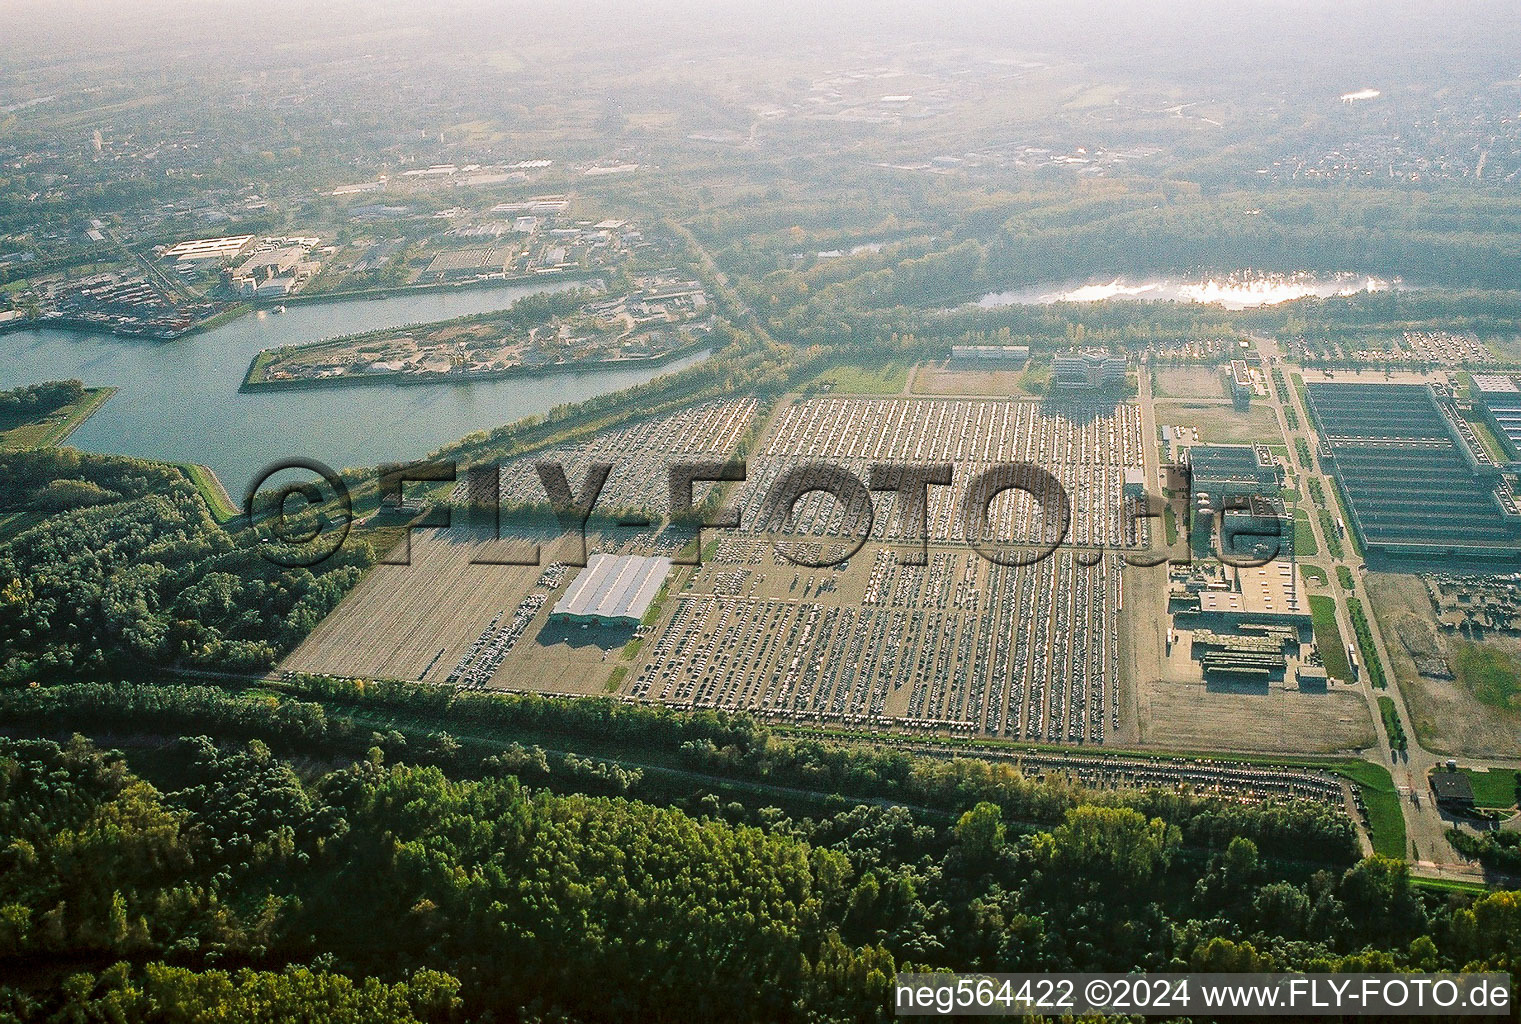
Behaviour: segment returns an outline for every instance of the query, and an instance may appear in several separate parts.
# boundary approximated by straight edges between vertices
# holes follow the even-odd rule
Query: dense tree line
[[[456,736],[539,736],[562,749],[637,751],[641,756],[663,758],[709,776],[799,789],[857,800],[882,799],[955,815],[978,803],[994,804],[1007,822],[1046,827],[1058,823],[1079,802],[1125,807],[1178,828],[1181,840],[1198,849],[1220,851],[1237,835],[1252,839],[1266,857],[1344,867],[1357,858],[1356,839],[1347,816],[1318,802],[1286,802],[1254,808],[1219,798],[1160,791],[1086,792],[1060,779],[1040,782],[1025,778],[1014,764],[964,757],[946,759],[777,736],[747,716],[711,711],[687,715],[663,707],[631,705],[604,699],[575,700],[382,682],[344,682],[313,677],[294,682],[299,697],[253,699],[218,687],[181,684],[87,683],[0,692],[0,720],[26,726],[98,733],[116,730],[180,733],[202,729],[241,740],[258,739],[287,754],[329,749],[358,757],[372,743],[391,756],[403,756],[456,773],[480,771],[480,753],[436,732],[446,728]],[[601,793],[659,795],[662,788],[581,760],[511,746],[498,755],[500,764],[536,783],[553,782]],[[434,734],[411,740],[385,723],[429,722]]]
[[[1455,828],[1447,830],[1447,836],[1453,847],[1465,856],[1476,859],[1487,867],[1509,875],[1521,875],[1521,833],[1498,831],[1487,831],[1477,835]]]
[[[342,974],[295,965],[278,972],[243,969],[231,973],[219,970],[196,971],[159,962],[149,963],[138,973],[124,960],[95,974],[87,971],[70,974],[63,989],[47,998],[12,990],[0,990],[0,1019],[11,1021],[55,1019],[112,1021],[121,1024],[190,1024],[214,1020],[254,1024],[284,1024],[299,1020],[320,1020],[327,1024],[420,1024],[458,1019],[458,981],[441,972],[421,971],[406,980],[384,985],[371,977],[358,984]]]
[[[146,497],[171,490],[184,478],[177,468],[160,463],[87,453],[68,448],[53,448],[4,453],[0,458],[0,511],[39,511],[48,512]],[[63,502],[59,496],[66,493],[76,495],[74,502]]]
[[[900,355],[940,354],[947,344],[1001,333],[1000,341],[1049,349],[1077,343],[1120,345],[1138,350],[1152,344],[1229,337],[1254,330],[1308,337],[1312,344],[1346,341],[1375,330],[1434,329],[1514,334],[1518,319],[1512,251],[1521,208],[1513,198],[1485,193],[1392,194],[1372,189],[1202,192],[1184,183],[1116,181],[1045,191],[953,190],[944,194],[885,194],[861,209],[822,203],[804,189],[777,193],[768,204],[736,202],[696,217],[695,230],[712,245],[776,337],[800,346],[819,345]],[[1422,289],[1297,302],[1234,313],[1207,304],[1118,302],[978,308],[966,303],[990,292],[1128,276],[1203,276],[1251,270],[1328,274],[1341,271],[1404,279]]]
[[[378,748],[335,764],[285,761],[262,742],[219,743],[202,736],[132,748],[126,757],[88,742],[0,738],[0,1020],[189,1020],[214,1007],[228,1019],[274,1020],[323,1006],[324,1019],[473,1020],[885,1020],[891,973],[910,966],[994,970],[1406,970],[1513,969],[1521,952],[1521,897],[1514,893],[1434,894],[1412,887],[1404,864],[1376,857],[1288,880],[1267,865],[1253,840],[1238,836],[1206,858],[1185,857],[1182,830],[1139,807],[1077,801],[1045,828],[1016,832],[995,803],[977,802],[949,822],[923,819],[905,807],[861,805],[807,817],[704,800],[691,809],[528,788],[503,769],[472,777],[389,758]]]
[[[780,297],[767,321],[775,335],[801,345],[825,345],[842,352],[867,350],[883,358],[943,358],[949,344],[984,343],[1028,345],[1037,353],[1079,345],[1110,345],[1138,352],[1190,342],[1207,342],[1258,333],[1302,340],[1313,348],[1366,342],[1369,337],[1396,338],[1405,330],[1438,330],[1507,336],[1521,329],[1521,303],[1514,292],[1421,290],[1378,292],[1320,299],[1312,298],[1249,310],[1231,311],[1203,303],[1111,301],[1079,303],[1019,303],[985,308],[962,301],[971,296],[939,293],[932,297],[933,309],[903,302],[873,282],[890,280],[897,271],[883,269],[814,292],[798,285],[792,272],[776,272],[761,282],[771,295]]]
[[[285,568],[261,556],[253,530],[222,528],[212,517],[196,491],[177,469],[159,464],[57,448],[0,454],[0,509],[46,513],[43,519],[0,545],[0,683],[63,677],[112,665],[201,665],[227,670],[262,669],[301,638],[336,604],[374,557],[365,541],[353,540],[316,568]]]
[[[734,201],[696,218],[693,228],[719,250],[720,262],[755,281],[776,270],[801,270],[813,292],[852,277],[881,304],[944,305],[946,298],[1038,284],[1140,274],[1195,274],[1256,268],[1281,271],[1370,273],[1430,285],[1508,289],[1517,287],[1513,258],[1521,205],[1512,195],[1471,191],[1415,193],[1368,188],[1203,191],[1186,182],[1119,180],[1039,190],[925,188],[850,204],[800,188],[792,198],[777,194],[770,203]],[[825,260],[816,253],[867,240],[881,245]]]
[[[1055,823],[1078,799],[1074,786],[1028,781],[1013,764],[968,757],[934,759],[901,751],[778,736],[747,715],[711,710],[690,713],[599,698],[567,700],[526,693],[462,691],[405,682],[345,680],[303,675],[286,681],[296,694],[328,702],[413,713],[462,731],[501,729],[562,736],[569,742],[616,741],[648,749],[678,751],[683,763],[694,768],[812,790],[886,799],[958,811],[979,801],[995,801],[1009,818],[1026,822]],[[1151,791],[1145,794],[1091,795],[1085,799],[1129,801],[1149,817],[1159,817],[1180,827],[1189,843],[1220,849],[1234,835],[1247,835],[1269,855],[1347,864],[1356,855],[1356,837],[1346,816],[1319,803],[1284,803],[1253,810],[1219,799]]]
[[[0,391],[0,427],[38,419],[82,398],[85,392],[81,380],[71,380],[46,382]]]

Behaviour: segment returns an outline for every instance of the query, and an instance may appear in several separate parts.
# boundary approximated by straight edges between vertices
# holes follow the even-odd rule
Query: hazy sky
[[[0,50],[11,60],[37,54],[44,41],[53,52],[116,50],[161,42],[172,45],[265,38],[306,39],[424,28],[435,34],[455,34],[461,48],[521,36],[595,47],[648,42],[682,45],[701,38],[750,39],[761,45],[850,37],[941,38],[981,44],[1116,53],[1145,48],[1184,49],[1205,43],[1233,56],[1292,52],[1296,46],[1321,53],[1464,48],[1476,53],[1512,53],[1521,7],[1512,0],[1378,0],[1029,0],[1001,3],[964,0],[845,2],[786,0],[779,2],[702,2],[679,0],[588,3],[541,2],[321,0],[296,4],[258,4],[237,0],[0,0],[0,20],[7,28]]]
[[[1137,79],[1162,79],[1180,85],[1245,82],[1250,90],[1312,95],[1415,80],[1436,84],[1514,79],[1521,73],[1521,3],[1516,0],[1342,0],[1028,0],[998,4],[984,0],[851,0],[769,0],[758,2],[677,0],[586,3],[582,0],[443,0],[439,2],[344,0],[267,4],[226,0],[0,0],[0,80],[9,78],[8,99],[58,90],[60,85],[158,72],[168,82],[212,74],[283,68],[352,55],[454,56],[528,50],[590,61],[699,61],[705,52],[763,62],[783,56],[827,62],[873,46],[949,45],[1014,55],[1051,55]],[[29,83],[27,69],[49,67],[54,73]]]

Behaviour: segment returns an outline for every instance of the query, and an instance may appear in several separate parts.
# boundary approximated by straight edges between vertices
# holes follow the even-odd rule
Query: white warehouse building
[[[633,627],[639,624],[657,596],[672,566],[671,558],[623,555],[594,554],[550,614],[553,621]]]

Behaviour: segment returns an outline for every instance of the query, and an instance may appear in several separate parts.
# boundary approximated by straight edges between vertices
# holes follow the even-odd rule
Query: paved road
[[[1312,511],[1308,518],[1322,555],[1316,560],[1329,566],[1330,585],[1326,591],[1336,601],[1338,624],[1345,642],[1357,643],[1345,598],[1355,595],[1362,604],[1374,645],[1389,687],[1376,692],[1371,685],[1361,685],[1378,735],[1378,746],[1364,756],[1388,769],[1396,786],[1416,798],[1401,795],[1407,834],[1407,854],[1417,875],[1483,881],[1484,873],[1456,852],[1444,835],[1453,822],[1438,810],[1427,782],[1429,772],[1445,763],[1447,757],[1427,750],[1420,745],[1403,695],[1400,690],[1364,581],[1361,558],[1354,553],[1350,534],[1343,542],[1343,558],[1332,558],[1319,519]],[[1282,407],[1274,393],[1271,400],[1296,465],[1299,457],[1294,438],[1303,438],[1318,460],[1318,442],[1309,413],[1290,381],[1287,395],[1299,416],[1299,430],[1290,430]],[[1409,745],[1405,751],[1392,752],[1377,697],[1383,695],[1392,701]],[[1254,337],[1263,371],[1271,382],[1271,371],[1280,353],[1275,339]],[[1301,480],[1318,475],[1327,496],[1336,493],[1331,479],[1313,465],[1301,467]],[[1349,595],[1336,580],[1338,566],[1348,567],[1355,585]],[[1503,761],[1483,762],[1465,758],[1463,763],[1475,767],[1515,767]]]

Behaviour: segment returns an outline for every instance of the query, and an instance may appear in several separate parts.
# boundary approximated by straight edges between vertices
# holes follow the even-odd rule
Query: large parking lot
[[[986,399],[824,397],[782,403],[753,447],[746,483],[733,485],[725,500],[742,507],[741,529],[708,531],[704,564],[672,571],[664,595],[639,629],[551,623],[549,611],[580,570],[550,563],[577,546],[546,542],[540,567],[482,565],[487,542],[454,528],[417,534],[411,566],[379,567],[287,660],[284,668],[565,693],[603,693],[690,708],[744,709],[777,720],[938,736],[992,736],[1044,742],[1098,744],[1133,735],[1132,696],[1119,691],[1122,548],[1141,539],[1126,531],[1124,475],[1142,459],[1141,419],[1135,406]],[[592,461],[616,466],[598,507],[659,509],[665,504],[667,465],[680,458],[725,459],[747,444],[760,410],[752,399],[704,403],[535,456],[562,459],[573,488]],[[855,547],[839,501],[820,493],[804,498],[780,536],[767,533],[762,513],[766,491],[786,469],[808,462],[830,463],[867,480],[873,462],[951,463],[954,483],[930,488],[926,564],[906,564],[919,552],[888,491],[872,494],[876,512],[870,540],[840,565],[812,569],[785,558],[775,541],[811,561]],[[969,480],[1000,462],[1031,462],[1056,476],[1071,498],[1072,516],[1064,547],[1030,565],[997,565],[964,540],[960,509]],[[1041,508],[1029,494],[1013,490],[994,500],[983,538],[1017,548],[1044,536]],[[648,554],[671,546],[673,533],[657,526],[591,536],[588,549]],[[502,490],[509,505],[541,487],[529,457],[503,463]]]
[[[798,401],[782,409],[749,462],[747,482],[741,490],[742,524],[754,533],[766,531],[765,502],[767,491],[789,468],[813,461],[841,467],[866,482],[871,463],[950,463],[954,472],[952,486],[931,486],[928,496],[928,538],[933,542],[964,541],[960,506],[967,483],[996,462],[1029,462],[1053,474],[1071,498],[1072,518],[1065,542],[1081,546],[1122,547],[1125,543],[1123,484],[1125,468],[1141,465],[1142,445],[1141,419],[1136,406],[1006,400],[816,398]],[[1027,492],[1008,491],[993,501],[987,525],[989,537],[1009,543],[1033,543],[1048,535],[1037,500]],[[798,503],[787,533],[836,538],[848,532],[844,506],[831,496],[816,491]],[[911,539],[916,529],[897,513],[895,495],[885,492],[876,495],[872,537],[890,542]]]
[[[744,709],[781,720],[943,735],[980,735],[1066,743],[1101,743],[1113,738],[1124,717],[1118,687],[1121,548],[1145,539],[1126,529],[1124,474],[1142,460],[1141,419],[1135,405],[1016,400],[822,397],[784,404],[749,460],[748,480],[730,496],[741,509],[741,532],[720,534],[704,565],[677,588],[620,691],[631,698],[680,706]],[[967,545],[961,520],[965,486],[979,473],[1002,462],[1031,462],[1056,476],[1072,502],[1066,547],[1032,565],[999,565]],[[866,482],[873,462],[950,463],[954,482],[929,488],[927,565],[905,564],[916,527],[897,512],[895,494],[875,492],[871,540],[843,564],[820,568],[796,565],[771,542],[784,536],[788,551],[812,562],[848,551],[862,524],[847,518],[845,505],[822,491],[803,497],[782,529],[764,513],[767,492],[789,469],[813,461],[843,468]],[[1007,545],[1030,544],[1050,535],[1038,501],[1026,492],[1010,491],[994,499],[984,537]]]
[[[504,508],[547,502],[546,494],[535,466],[540,461],[559,462],[573,491],[579,492],[587,469],[594,463],[607,463],[613,467],[598,498],[597,509],[605,511],[644,510],[656,518],[669,510],[668,469],[674,461],[722,461],[728,459],[755,422],[758,404],[753,398],[701,403],[669,415],[634,422],[628,426],[602,431],[585,441],[554,446],[531,455],[503,460],[500,465],[501,502]],[[698,484],[694,489],[694,501],[701,502],[711,484]],[[455,489],[456,499],[465,499],[468,483],[461,478]]]
[[[669,612],[623,687],[627,696],[686,707],[744,709],[782,720],[949,735],[987,735],[1053,742],[1102,743],[1119,728],[1122,709],[1117,689],[1119,557],[1106,553],[1087,566],[1067,550],[1028,566],[1010,567],[989,562],[968,548],[931,548],[927,566],[899,564],[904,549],[871,544],[841,566],[819,569],[795,566],[762,541],[730,540],[668,600]]]

